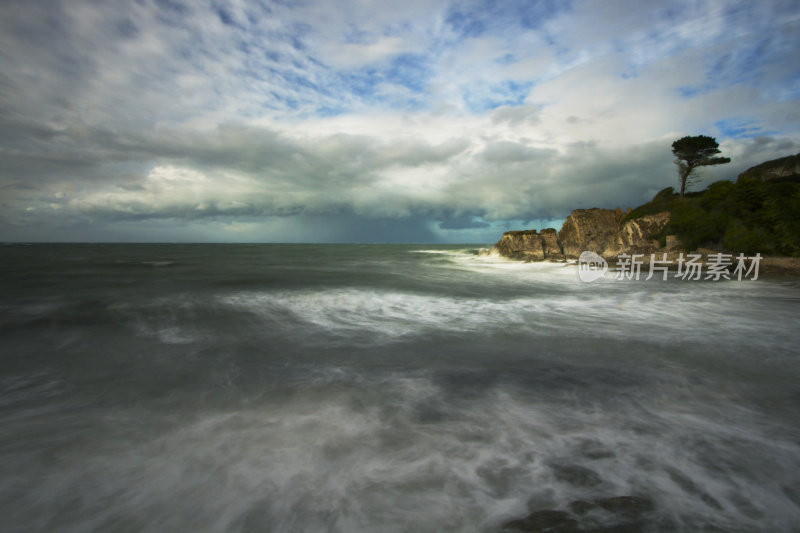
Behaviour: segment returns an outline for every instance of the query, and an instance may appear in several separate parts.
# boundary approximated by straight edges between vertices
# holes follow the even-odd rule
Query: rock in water
[[[604,509],[618,515],[637,517],[642,514],[654,510],[653,502],[649,499],[636,496],[619,496],[595,500],[595,504]]]
[[[567,512],[554,510],[544,510],[534,512],[523,518],[507,522],[501,527],[506,531],[535,532],[570,533],[579,531],[577,521],[571,518]]]
[[[554,464],[550,466],[556,478],[575,486],[581,486],[585,487],[594,486],[602,483],[602,479],[597,473],[592,470],[579,465],[566,465]]]
[[[492,250],[508,258],[530,261],[541,261],[546,259],[554,261],[565,260],[555,228],[545,228],[540,233],[535,230],[509,231],[504,233]]]
[[[568,216],[558,234],[564,255],[569,259],[577,259],[583,251],[590,250],[600,254],[614,243],[614,238],[624,213],[620,208],[615,210],[596,208],[590,209],[576,209]]]
[[[494,248],[500,255],[514,259],[519,259],[531,261],[540,261],[545,259],[545,254],[543,240],[536,230],[522,230],[505,232]]]
[[[565,258],[561,244],[558,238],[556,230],[553,228],[544,228],[540,233],[546,259],[552,261],[563,261]]]

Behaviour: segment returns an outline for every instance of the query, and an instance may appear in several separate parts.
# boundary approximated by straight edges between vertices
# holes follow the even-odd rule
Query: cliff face
[[[513,231],[505,232],[493,249],[496,253],[509,258],[531,261],[577,259],[584,250],[593,251],[608,259],[613,258],[622,253],[651,253],[659,248],[658,242],[652,240],[652,236],[661,231],[667,225],[670,216],[668,212],[654,214],[627,221],[620,227],[620,222],[626,213],[620,209],[612,210],[595,208],[574,210],[567,218],[559,232],[552,228],[543,229],[540,233],[535,230]]]
[[[540,261],[546,259],[544,239],[536,230],[525,230],[521,231],[513,231],[505,232],[493,249],[501,255],[514,259],[519,259],[531,261]]]
[[[541,231],[540,236],[542,240],[545,258],[552,260],[564,260],[565,256],[563,250],[562,245],[558,238],[556,230],[552,228],[547,228],[542,230]]]
[[[609,247],[614,242],[614,238],[624,213],[621,209],[614,210],[595,208],[591,209],[576,209],[567,218],[558,234],[558,238],[561,243],[563,252],[567,258],[577,259],[582,251],[591,250],[599,253]]]
[[[660,249],[659,242],[651,237],[657,234],[670,222],[670,212],[662,212],[651,215],[647,215],[633,220],[626,221],[616,232],[614,236],[614,242],[604,250],[598,253],[607,259],[616,257],[622,253],[637,253],[650,254]]]

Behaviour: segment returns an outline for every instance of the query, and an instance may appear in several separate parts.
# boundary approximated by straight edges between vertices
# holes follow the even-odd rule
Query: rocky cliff
[[[599,253],[612,245],[621,220],[625,213],[619,208],[615,210],[595,208],[591,209],[576,209],[567,218],[558,234],[558,238],[561,243],[563,252],[567,258],[577,258],[583,250],[591,250]]]
[[[637,219],[625,221],[615,232],[613,243],[601,251],[593,250],[607,259],[616,257],[623,253],[634,254],[632,253],[650,254],[661,249],[659,241],[653,238],[670,222],[670,212],[663,212],[644,216]]]
[[[542,242],[544,254],[547,259],[556,261],[557,260],[564,260],[565,256],[562,245],[558,237],[556,230],[552,228],[548,228],[541,230],[540,235]]]
[[[574,210],[566,219],[560,231],[550,228],[543,229],[540,233],[535,230],[513,231],[506,232],[492,249],[496,253],[509,258],[530,261],[577,259],[583,251],[591,250],[607,258],[614,258],[622,253],[651,253],[659,248],[659,243],[652,238],[669,223],[669,213],[665,212],[646,216],[620,224],[625,214],[620,208],[614,210],[595,208]]]
[[[682,252],[700,253],[704,257],[709,253],[723,252],[753,256],[757,253],[764,258],[764,267],[779,272],[800,273],[800,153],[756,165],[740,174],[737,181],[721,180],[710,184],[706,190],[692,193],[681,199],[671,186],[661,191],[650,201],[628,211],[595,208],[574,210],[566,219],[560,231],[551,229],[506,232],[492,251],[507,257],[531,261],[577,259],[583,251],[592,251],[611,261],[624,253],[633,254],[668,253],[668,257],[677,257]]]
[[[511,231],[504,233],[499,241],[493,248],[493,250],[503,256],[515,259],[530,261],[539,261],[549,258],[545,252],[545,240],[543,236],[548,230],[555,233],[555,230],[549,228],[542,231],[542,236],[535,230]],[[561,254],[560,246],[557,253]]]

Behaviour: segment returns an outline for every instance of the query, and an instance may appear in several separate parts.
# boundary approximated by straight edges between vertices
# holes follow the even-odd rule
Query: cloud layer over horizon
[[[137,241],[408,242],[491,242],[508,228],[557,226],[574,208],[636,206],[677,181],[669,144],[679,136],[702,134],[715,136],[733,163],[705,170],[704,182],[732,178],[752,164],[800,152],[800,18],[795,2],[476,1],[330,2],[141,0],[136,2],[73,1],[5,2],[0,12],[0,240]]]

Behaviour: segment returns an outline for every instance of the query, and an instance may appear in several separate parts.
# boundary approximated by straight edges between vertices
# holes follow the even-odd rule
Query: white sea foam
[[[204,303],[197,298],[186,295],[177,295],[168,298],[164,297],[156,298],[150,301],[133,303],[129,302],[119,302],[109,306],[109,312],[122,318],[123,322],[139,336],[156,338],[165,344],[179,345],[200,342],[209,337],[209,332],[205,324],[197,319],[197,311],[203,307]]]
[[[653,340],[688,342],[692,340],[707,342],[709,331],[714,331],[721,346],[731,346],[746,340],[746,344],[788,349],[800,333],[784,330],[777,337],[769,325],[776,317],[770,301],[746,298],[746,289],[733,284],[699,284],[694,292],[672,291],[669,284],[643,285],[625,291],[603,290],[613,282],[584,287],[568,292],[528,292],[523,296],[503,298],[476,298],[352,288],[317,290],[242,292],[219,297],[220,302],[266,318],[289,314],[300,324],[305,323],[335,334],[348,335],[359,332],[369,333],[378,341],[436,332],[452,333],[481,332],[488,334],[511,330],[533,333],[539,336],[552,336]],[[563,276],[558,266],[545,270],[547,275]],[[732,315],[731,306],[741,306]],[[785,315],[786,320],[798,320]]]
[[[182,420],[177,412],[174,423],[109,440],[91,454],[66,451],[62,461],[25,479],[6,479],[37,493],[38,504],[53,512],[19,518],[24,509],[12,509],[10,518],[33,529],[108,530],[124,522],[145,530],[203,529],[217,531],[493,531],[504,521],[525,514],[530,504],[539,509],[566,509],[571,501],[604,495],[655,494],[656,517],[677,529],[705,523],[729,530],[789,530],[793,520],[793,503],[779,490],[759,490],[773,478],[778,484],[790,482],[791,475],[781,468],[797,464],[798,444],[768,438],[755,427],[732,427],[704,416],[675,413],[668,409],[643,411],[635,405],[618,404],[618,412],[547,402],[533,403],[504,390],[491,390],[472,400],[452,402],[446,391],[425,376],[404,376],[371,383],[365,378],[345,389],[319,384],[307,394],[227,412],[212,412]],[[769,450],[769,455],[757,467],[745,460],[751,450]],[[118,414],[121,429],[136,419],[136,412]],[[89,497],[71,501],[68,514],[63,504],[76,489]],[[559,468],[580,472],[578,479],[559,476]],[[435,423],[428,422],[425,412],[438,411]],[[678,516],[660,509],[680,509]],[[723,453],[726,459],[705,456]]]
[[[7,529],[17,531],[441,531],[496,532],[502,523],[536,510],[568,510],[571,502],[628,495],[651,498],[655,509],[647,518],[657,530],[791,531],[796,528],[800,497],[800,443],[795,416],[800,320],[797,282],[766,279],[751,283],[577,281],[574,265],[520,263],[453,250],[409,256],[353,248],[268,247],[268,253],[235,257],[236,246],[204,256],[174,252],[186,269],[119,268],[97,277],[109,260],[104,250],[97,267],[41,278],[37,296],[24,287],[2,303],[3,377],[0,381],[0,514]],[[584,530],[625,525],[625,518],[598,509],[578,518]]]

